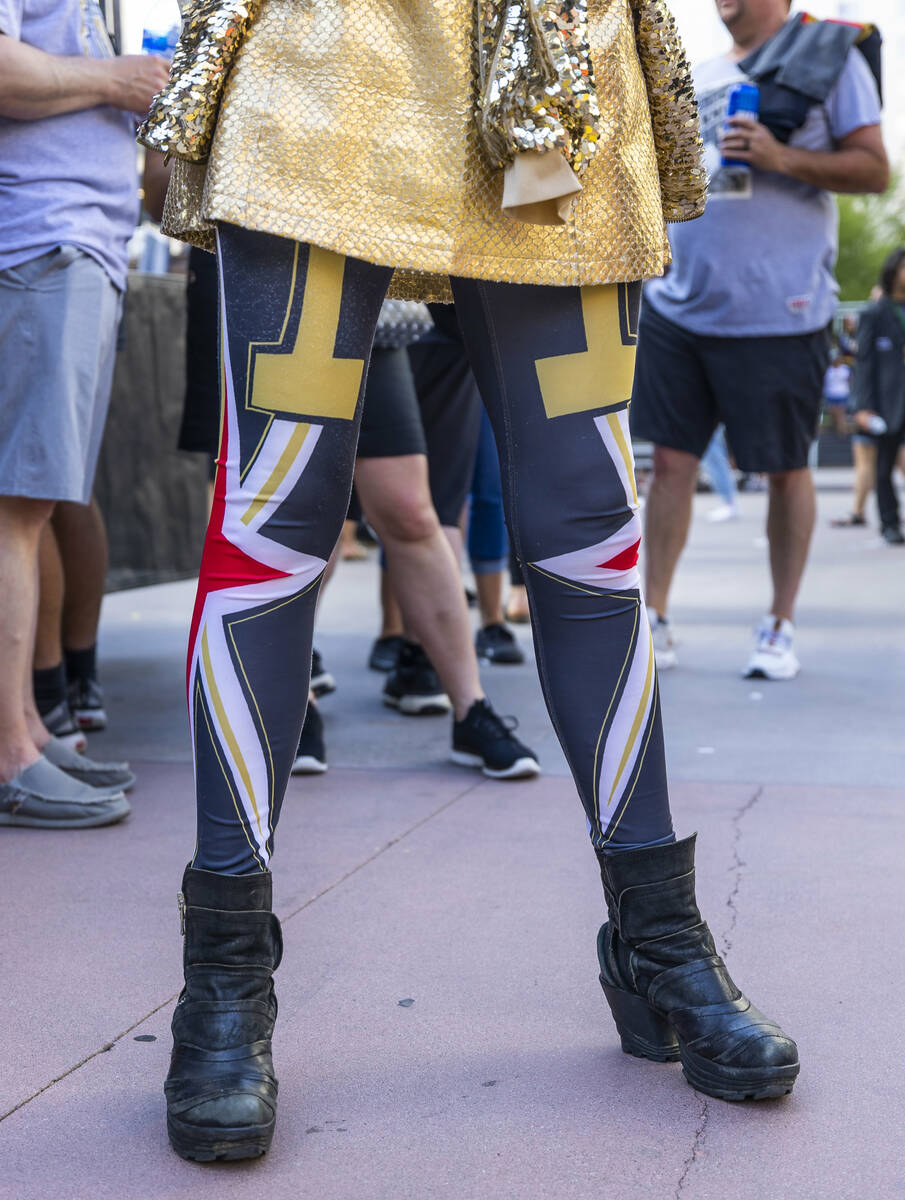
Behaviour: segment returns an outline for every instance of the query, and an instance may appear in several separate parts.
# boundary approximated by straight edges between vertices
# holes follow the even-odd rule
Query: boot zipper
[[[177,901],[180,923],[180,932],[182,936],[185,936],[185,921],[186,905],[184,893],[180,891],[177,895]]]

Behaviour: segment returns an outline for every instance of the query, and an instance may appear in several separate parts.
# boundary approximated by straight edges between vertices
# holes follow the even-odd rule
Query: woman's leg
[[[313,619],[321,576],[335,546],[349,502],[364,380],[376,321],[391,271],[283,239],[224,225],[219,231],[221,352],[224,405],[214,503],[204,549],[188,657],[188,697],[194,745],[198,807],[198,838],[193,867],[231,874],[265,870],[304,715],[310,670]]]
[[[853,441],[853,452],[855,472],[852,515],[858,518],[864,519],[867,500],[875,486],[877,450],[875,440],[867,441],[856,437]]]
[[[187,675],[198,803],[197,847],[182,884],[185,985],[172,1017],[173,1049],[166,1085],[168,1134],[177,1154],[201,1161],[255,1157],[266,1152],[274,1132],[277,1087],[270,1044],[276,1013],[272,976],[283,953],[280,926],[272,911],[270,859],[280,806],[298,745],[308,693],[317,590],[339,535],[350,494],[361,399],[374,329],[391,272],[293,242],[232,227],[219,228],[221,359],[224,399],[218,471],[190,639]]]
[[[632,384],[640,285],[563,289],[454,280],[453,291],[477,379],[492,419],[500,452],[509,530],[525,569],[540,676],[548,708],[580,793],[600,865],[609,916],[597,939],[601,981],[626,1051],[662,1062],[681,1058],[687,1078],[700,1090],[725,1099],[765,1098],[790,1092],[799,1069],[796,1045],[752,1006],[730,979],[695,902],[693,837],[675,842],[670,819],[654,657],[637,567],[640,531],[627,413]]]
[[[468,551],[477,587],[482,627],[499,626],[504,622],[502,599],[503,571],[508,562],[509,550],[504,518],[501,481],[497,450],[487,410],[482,413],[481,428],[473,474],[468,529]]]

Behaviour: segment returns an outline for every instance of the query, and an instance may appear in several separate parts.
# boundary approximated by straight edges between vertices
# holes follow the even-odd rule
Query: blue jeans
[[[718,426],[701,460],[702,465],[714,490],[719,494],[727,505],[734,505],[737,492],[736,482],[729,459],[724,426]]]
[[[508,539],[505,525],[500,470],[496,444],[488,413],[482,409],[482,419],[472,484],[470,514],[468,533],[468,551],[474,575],[489,574],[503,570],[508,560]]]

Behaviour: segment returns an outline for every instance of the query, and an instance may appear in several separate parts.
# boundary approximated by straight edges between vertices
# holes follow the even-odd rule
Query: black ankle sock
[[[55,667],[43,669],[34,669],[33,674],[33,684],[37,709],[40,715],[44,716],[61,703],[65,702],[67,693],[66,673],[62,662]]]
[[[65,649],[65,671],[68,682],[95,680],[97,676],[96,657],[96,644],[86,649],[78,650]]]

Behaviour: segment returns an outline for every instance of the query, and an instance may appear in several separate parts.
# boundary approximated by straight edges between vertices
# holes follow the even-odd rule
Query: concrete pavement
[[[476,1197],[638,1198],[903,1197],[905,1101],[899,1033],[905,815],[902,762],[905,556],[864,531],[830,531],[827,519],[846,511],[845,475],[822,473],[820,526],[799,617],[802,676],[790,685],[742,681],[750,627],[767,602],[762,531],[764,496],[742,496],[742,521],[726,526],[697,521],[676,589],[674,617],[682,632],[681,666],[661,681],[678,832],[699,829],[699,899],[736,979],[799,1040],[804,1068],[792,1098],[736,1107],[700,1096],[683,1083],[679,1067],[644,1063],[622,1055],[597,982],[594,937],[604,909],[578,803],[549,727],[531,667],[486,669],[485,685],[500,710],[518,714],[525,738],[539,750],[547,774],[531,784],[497,784],[446,765],[447,721],[404,719],[376,702],[381,680],[363,667],[373,625],[374,563],[345,566],[324,602],[318,644],[341,689],[323,702],[332,770],[322,778],[292,781],[279,830],[275,890],[286,941],[276,1042],[281,1108],[273,1150],[257,1164],[202,1166],[181,1162],[166,1147],[162,1087],[181,950],[174,896],[193,836],[189,750],[183,719],[182,658],[192,588],[184,583],[117,594],[106,600],[102,659],[113,725],[89,745],[95,756],[125,754],[140,770],[131,819],[118,828],[67,833],[7,830],[2,833],[3,988],[0,1000],[0,1197],[16,1198],[316,1196],[325,1200]]]

